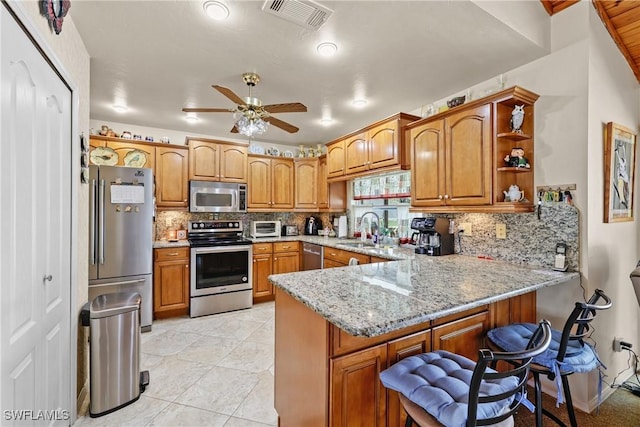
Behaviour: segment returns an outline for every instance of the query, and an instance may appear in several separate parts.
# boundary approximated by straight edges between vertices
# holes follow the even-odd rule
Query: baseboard
[[[89,385],[88,380],[83,386],[78,395],[77,400],[77,404],[78,416],[82,416],[87,415],[90,401],[88,389]]]

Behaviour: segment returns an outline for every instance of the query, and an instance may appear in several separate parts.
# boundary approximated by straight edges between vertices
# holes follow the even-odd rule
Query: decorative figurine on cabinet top
[[[516,133],[522,133],[521,127],[523,123],[524,117],[524,104],[519,106],[515,105],[512,112],[512,116],[510,122],[511,128],[511,132]]]
[[[504,160],[507,166],[512,167],[526,168],[530,168],[530,164],[524,155],[524,149],[520,147],[514,147],[509,155],[505,156]]]

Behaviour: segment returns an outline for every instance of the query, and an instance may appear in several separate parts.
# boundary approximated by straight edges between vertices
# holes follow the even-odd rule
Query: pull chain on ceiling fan
[[[262,134],[268,129],[269,124],[291,133],[297,132],[299,128],[270,115],[274,113],[297,112],[307,112],[306,106],[300,103],[288,103],[267,105],[263,106],[261,100],[252,96],[252,88],[259,83],[260,79],[259,75],[255,73],[244,73],[242,79],[249,88],[249,97],[241,98],[231,90],[221,86],[215,85],[211,86],[232,101],[237,104],[236,109],[212,108],[183,108],[182,112],[232,112],[235,124],[231,130],[232,133],[240,133],[249,137]]]

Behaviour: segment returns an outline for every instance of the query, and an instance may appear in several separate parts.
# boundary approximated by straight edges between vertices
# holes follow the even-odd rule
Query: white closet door
[[[35,425],[68,425],[69,396],[71,371],[70,360],[70,274],[71,242],[70,230],[71,206],[71,92],[4,7],[0,5],[1,140],[0,157],[0,316],[1,380],[0,401],[2,409],[15,411],[11,417],[36,418]],[[17,420],[11,421],[3,411],[1,425],[22,424]]]

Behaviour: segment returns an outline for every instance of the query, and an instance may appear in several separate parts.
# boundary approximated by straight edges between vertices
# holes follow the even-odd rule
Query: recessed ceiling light
[[[186,121],[190,123],[195,123],[199,121],[198,117],[196,116],[191,115],[187,115],[185,118]]]
[[[320,43],[317,47],[317,52],[322,56],[329,57],[335,55],[337,51],[337,45],[333,43],[329,42],[322,42],[324,43]]]
[[[324,118],[320,120],[320,123],[325,126],[328,126],[333,123],[333,119],[329,118]]]
[[[124,105],[118,104],[116,104],[111,107],[117,112],[120,113],[125,113],[127,110],[128,112],[128,107],[127,107]]]
[[[215,20],[222,20],[227,19],[230,13],[229,9],[222,1],[216,0],[209,0],[211,1],[206,1],[203,5],[204,10],[209,17]]]
[[[357,108],[363,108],[366,104],[367,106],[368,101],[365,99],[359,98],[361,99],[356,99],[352,101],[352,105]]]

